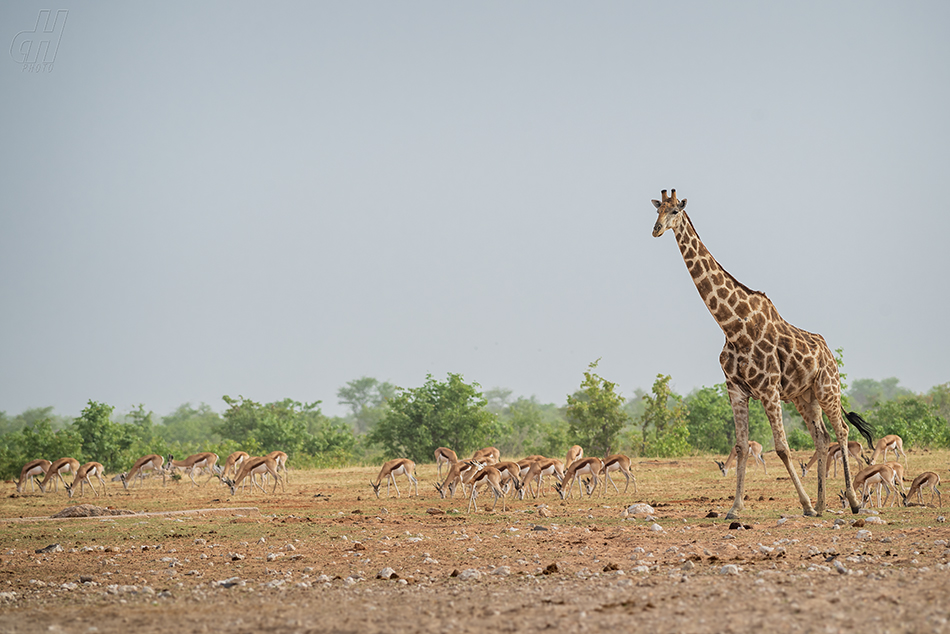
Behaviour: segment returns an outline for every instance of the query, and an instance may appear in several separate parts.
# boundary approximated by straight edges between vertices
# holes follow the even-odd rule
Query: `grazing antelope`
[[[442,484],[436,483],[434,486],[439,493],[441,498],[445,499],[447,491],[449,493],[449,497],[453,497],[457,486],[461,484],[463,488],[463,495],[465,490],[464,487],[469,483],[476,470],[475,462],[466,460],[453,463],[449,466],[445,480]]]
[[[519,464],[515,462],[508,461],[496,463],[492,466],[500,472],[501,478],[506,495],[510,489],[510,485],[514,485],[516,491],[520,493],[521,481],[521,469]]]
[[[566,470],[560,482],[555,485],[561,499],[571,496],[574,482],[576,481],[578,485],[578,496],[582,497],[580,486],[579,476],[586,475],[590,475],[594,484],[587,489],[589,498],[598,485],[598,474],[605,470],[604,461],[596,457],[590,457],[577,460]],[[604,495],[606,495],[606,489],[604,489]]]
[[[494,497],[492,509],[493,512],[499,498],[503,499],[503,511],[506,511],[506,505],[504,493],[501,487],[501,474],[498,469],[493,466],[483,466],[477,463],[478,470],[474,475],[471,482],[472,486],[468,510],[469,514],[472,510],[473,506],[477,513],[477,503],[475,502],[477,495],[477,488],[479,484],[484,483],[488,485],[492,492]]]
[[[458,458],[456,452],[451,449],[444,447],[439,447],[434,451],[434,456],[438,471],[438,477],[441,478],[442,465],[445,464],[450,468],[452,464],[458,463]]]
[[[478,450],[473,453],[471,460],[482,463],[486,463],[492,465],[500,461],[500,452],[497,448],[489,446]]]
[[[387,485],[387,498],[390,497],[390,484],[396,489],[397,497],[402,497],[395,480],[395,476],[400,475],[405,475],[409,481],[410,491],[410,496],[413,487],[415,487],[415,493],[418,497],[418,480],[414,477],[415,464],[412,460],[401,458],[388,461],[382,467],[378,477],[376,483],[370,482],[378,499],[380,496],[380,489],[382,480],[386,477]]]
[[[748,444],[749,448],[748,455],[754,458],[761,464],[766,475],[767,473],[765,462],[762,456],[762,445],[755,441],[749,439]],[[714,461],[717,465],[724,476],[727,476],[728,472],[737,456],[737,448],[734,446],[725,463],[718,461]]]
[[[76,473],[81,464],[76,459],[69,457],[64,457],[52,462],[46,473],[44,478],[39,485],[41,492],[45,493],[47,484],[51,478],[56,477],[66,486],[66,482],[61,474],[66,473]],[[57,480],[53,480],[54,490],[58,492],[58,484]]]
[[[607,457],[604,461],[604,467],[602,473],[605,477],[606,481],[610,482],[614,487],[616,492],[619,493],[619,489],[610,477],[610,471],[620,471],[626,480],[626,484],[624,492],[625,494],[632,479],[635,486],[635,493],[638,493],[638,486],[635,478],[630,470],[630,458],[622,454],[615,454]]]
[[[828,446],[828,457],[825,466],[825,472],[826,478],[832,463],[834,463],[834,477],[837,477],[837,464],[842,459],[841,444],[836,442]],[[859,465],[863,454],[863,448],[860,442],[854,441],[848,441],[848,455],[857,461]],[[817,449],[807,464],[800,460],[799,461],[802,471],[802,478],[806,476],[808,471],[818,459]]]
[[[194,477],[195,473],[200,473],[202,469],[208,468],[212,475],[204,482],[206,483],[217,475],[214,468],[218,460],[218,455],[212,452],[202,452],[189,456],[183,460],[175,460],[173,455],[169,454],[166,467],[166,471],[173,472],[178,469],[186,470],[194,486],[199,486]]]
[[[286,465],[287,465],[288,456],[284,451],[275,450],[266,455],[272,458],[276,461],[278,472],[283,472],[283,476],[286,481],[289,482],[289,472]]]
[[[237,486],[245,479],[249,478],[252,485],[252,492],[254,486],[260,488],[262,492],[266,494],[266,490],[262,484],[257,484],[254,478],[254,474],[260,474],[267,473],[273,476],[275,481],[273,486],[272,493],[276,493],[277,484],[280,483],[282,491],[285,491],[283,479],[277,470],[277,460],[269,455],[267,456],[249,458],[244,461],[235,479],[231,479],[223,476],[218,476],[224,483],[230,487],[231,495],[236,495]]]
[[[537,491],[533,493],[533,497],[537,498],[539,494],[543,496],[543,476],[548,476],[553,475],[558,481],[563,480],[564,474],[564,470],[563,463],[558,459],[553,458],[549,459],[545,459],[529,461],[527,471],[523,477],[521,483],[522,488],[527,487],[530,493],[530,483],[537,479]]]
[[[70,499],[74,494],[74,488],[77,482],[80,484],[80,496],[84,496],[84,486],[87,482],[98,498],[99,494],[89,477],[96,476],[104,489],[106,484],[103,477],[104,471],[103,464],[96,462],[87,462],[80,467],[77,472],[71,485],[65,485]]]
[[[17,493],[21,493],[25,481],[28,479],[31,485],[31,492],[35,492],[35,480],[36,476],[45,475],[48,471],[51,465],[50,460],[38,459],[29,462],[22,466],[19,480],[16,486]]]
[[[901,437],[897,435],[886,435],[878,440],[870,460],[871,465],[875,463],[880,456],[885,462],[887,459],[887,451],[890,449],[894,454],[896,460],[898,457],[898,453],[903,456],[905,467],[907,464],[907,457],[903,449],[903,441]]]
[[[937,507],[942,506],[942,501],[941,492],[936,488],[940,483],[940,478],[938,474],[934,472],[923,472],[914,479],[906,495],[902,494],[903,498],[903,505],[908,507],[908,500],[916,493],[919,504],[923,504],[922,490],[926,487],[931,488],[931,498],[930,502],[932,505],[935,494],[938,500]]]
[[[573,445],[568,451],[564,463],[565,467],[569,467],[574,461],[584,457],[584,451],[582,447],[578,445]]]
[[[877,485],[877,497],[878,507],[882,508],[880,493],[882,485],[885,490],[886,494],[883,502],[886,503],[891,493],[891,487],[895,488],[894,498],[896,502],[897,494],[896,474],[893,469],[887,464],[869,465],[857,473],[853,481],[853,487],[856,491],[859,487],[862,489],[865,500],[870,500],[869,495],[870,487]]]
[[[166,483],[166,472],[163,468],[164,460],[162,456],[155,454],[151,454],[140,458],[135,462],[130,470],[117,476],[121,481],[124,487],[127,491],[130,481],[134,483],[134,479],[137,475],[141,477],[145,471],[151,471],[161,474],[164,487]]]
[[[902,483],[906,481],[904,476],[906,467],[898,462],[890,461],[889,462],[883,463],[894,471],[895,477],[895,483],[902,494],[906,493],[906,489]],[[869,462],[867,466],[871,466]],[[895,498],[896,500],[896,493]]]
[[[236,476],[241,466],[245,460],[249,458],[249,454],[244,451],[233,451],[227,458],[224,467],[219,470],[222,475],[230,477],[232,473]]]

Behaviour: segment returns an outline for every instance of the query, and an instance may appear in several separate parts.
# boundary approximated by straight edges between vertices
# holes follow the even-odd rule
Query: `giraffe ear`
[[[677,206],[679,210],[683,210],[685,207],[687,203],[687,199],[683,198],[679,203],[678,206]]]
[[[655,206],[657,208],[659,208],[661,206],[661,202],[657,200],[653,199],[652,202]]]

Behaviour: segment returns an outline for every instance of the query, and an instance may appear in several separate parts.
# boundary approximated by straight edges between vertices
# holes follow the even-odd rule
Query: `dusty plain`
[[[369,485],[378,469],[292,470],[284,492],[230,492],[215,479],[195,488],[187,478],[162,486],[159,478],[127,491],[111,480],[100,498],[89,492],[70,501],[64,493],[16,493],[14,483],[4,482],[0,499],[0,633],[120,634],[150,632],[300,632],[570,631],[727,632],[950,632],[950,534],[943,509],[934,505],[883,508],[855,516],[838,508],[841,474],[830,480],[828,510],[819,518],[803,518],[788,477],[774,453],[768,453],[768,475],[751,463],[741,529],[724,518],[734,494],[734,472],[724,479],[709,456],[674,460],[633,460],[640,491],[597,490],[592,498],[561,500],[552,490],[541,498],[511,499],[491,512],[491,496],[480,495],[478,512],[467,513],[467,498],[441,499],[433,486],[438,478],[433,463],[418,466],[419,496],[409,496],[404,476],[397,481],[403,496],[377,499]],[[946,476],[950,452],[911,451],[906,479],[928,469]],[[56,513],[81,504],[136,514],[50,520]],[[652,515],[623,512],[636,502],[652,505]],[[814,500],[816,481],[811,472],[805,482]]]

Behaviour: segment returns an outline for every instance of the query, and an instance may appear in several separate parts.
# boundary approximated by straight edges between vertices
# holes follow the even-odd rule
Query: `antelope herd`
[[[462,459],[450,448],[440,447],[433,452],[438,474],[434,487],[442,498],[454,497],[459,488],[469,501],[469,510],[476,509],[479,486],[493,495],[492,511],[500,499],[505,511],[509,493],[522,500],[528,495],[535,499],[546,496],[546,484],[563,499],[572,498],[575,487],[579,497],[592,497],[603,480],[600,495],[606,496],[608,483],[621,494],[610,473],[618,473],[627,480],[622,494],[626,494],[632,481],[635,493],[639,491],[628,455],[616,454],[604,457],[586,456],[582,447],[575,445],[568,450],[564,461],[533,454],[517,461],[501,461],[499,449],[488,447],[475,451],[470,458]],[[865,456],[860,442],[849,442],[847,453],[837,443],[830,445],[823,462],[817,451],[807,463],[799,461],[803,479],[814,464],[824,465],[826,478],[833,462],[837,478],[837,462],[849,459],[865,464],[853,478],[852,487],[862,495],[862,504],[870,504],[876,491],[877,506],[899,501],[905,506],[924,505],[923,492],[930,491],[930,504],[941,506],[940,475],[931,471],[922,472],[910,481],[905,477],[907,459],[901,437],[889,434],[878,441],[870,458]],[[118,474],[111,480],[121,482],[125,490],[145,481],[149,476],[162,478],[162,486],[166,486],[167,478],[181,479],[180,471],[187,474],[193,486],[199,487],[216,478],[235,495],[238,488],[257,488],[266,493],[266,477],[273,478],[272,494],[288,480],[287,454],[279,450],[256,458],[243,451],[234,451],[220,466],[218,454],[203,451],[180,460],[155,454],[140,457],[126,472]],[[80,496],[84,496],[86,484],[99,496],[93,477],[105,491],[104,467],[94,460],[83,464],[69,456],[53,461],[38,458],[23,465],[16,487],[17,493],[24,493],[27,480],[33,493],[37,486],[43,494],[51,484],[56,492],[61,482],[71,499],[78,483]],[[409,495],[420,495],[415,462],[401,457],[383,464],[375,481],[370,483],[378,499],[385,480],[387,497],[402,497],[396,477],[404,476],[408,482]],[[766,474],[761,443],[749,441],[749,455],[761,464]],[[734,449],[725,462],[715,461],[724,477],[737,457]],[[195,477],[208,472],[208,478],[199,484]],[[888,450],[893,452],[894,461],[886,461]],[[74,475],[71,484],[63,476],[68,474]],[[877,458],[883,458],[885,462],[877,464]]]
[[[211,451],[191,455],[182,460],[176,460],[172,454],[166,458],[156,454],[147,455],[136,460],[129,470],[115,475],[111,481],[121,482],[125,490],[145,480],[148,475],[161,476],[164,487],[169,477],[180,479],[179,471],[186,473],[195,487],[201,486],[194,478],[206,470],[210,476],[202,484],[217,477],[223,485],[229,486],[233,496],[239,485],[250,483],[266,493],[263,485],[268,475],[274,478],[273,493],[279,484],[284,490],[284,481],[288,479],[287,454],[282,451],[274,451],[262,457],[250,457],[245,451],[234,451],[227,459],[223,467],[218,465],[219,456]],[[90,478],[96,478],[105,491],[104,466],[94,460],[81,465],[79,461],[70,457],[64,457],[52,462],[44,459],[33,460],[23,465],[16,487],[17,493],[25,493],[25,484],[29,481],[31,492],[35,492],[37,478],[43,477],[38,485],[41,492],[45,494],[50,483],[57,492],[59,483],[63,484],[68,496],[72,498],[79,484],[79,496],[84,496],[85,485],[89,485],[97,497],[101,495]],[[68,484],[62,475],[73,473],[73,481]],[[260,475],[260,483],[255,479],[254,475]]]

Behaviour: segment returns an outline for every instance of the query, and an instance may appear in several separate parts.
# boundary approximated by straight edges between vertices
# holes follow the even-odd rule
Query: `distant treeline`
[[[374,463],[385,457],[408,457],[420,462],[432,462],[434,449],[445,445],[466,456],[479,447],[493,445],[508,457],[538,454],[561,457],[572,444],[581,444],[589,456],[621,451],[632,456],[668,457],[698,453],[728,454],[735,440],[733,416],[724,384],[700,388],[683,397],[669,389],[670,376],[659,375],[649,394],[638,389],[629,400],[620,395],[616,385],[597,375],[595,362],[587,370],[579,388],[563,405],[539,403],[535,398],[513,397],[511,390],[496,388],[482,391],[478,383],[466,383],[461,375],[449,374],[443,382],[430,377],[418,388],[399,388],[366,376],[350,382],[338,391],[339,401],[351,409],[346,417],[328,417],[321,412],[319,401],[308,403],[288,399],[262,404],[243,397],[222,397],[227,409],[219,415],[208,404],[186,404],[159,420],[141,404],[128,413],[116,414],[112,405],[91,401],[76,419],[54,415],[52,407],[30,409],[14,417],[0,411],[0,478],[17,478],[23,464],[38,457],[53,460],[64,456],[101,462],[109,473],[127,470],[137,458],[152,453],[182,457],[202,451],[212,451],[223,457],[238,449],[258,456],[277,449],[288,453],[292,466],[315,467]],[[950,448],[950,383],[935,386],[925,394],[913,394],[893,378],[882,381],[863,379],[844,389],[844,408],[858,411],[871,423],[875,437],[898,433],[907,447]],[[793,405],[783,406],[785,429],[793,449],[810,449],[813,443]],[[773,446],[769,423],[759,402],[750,402],[750,437],[769,449]]]

